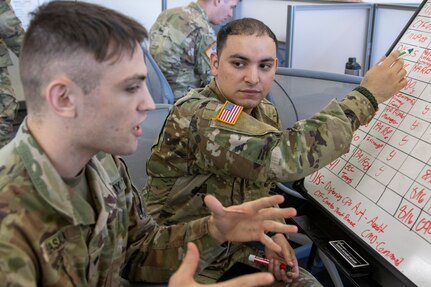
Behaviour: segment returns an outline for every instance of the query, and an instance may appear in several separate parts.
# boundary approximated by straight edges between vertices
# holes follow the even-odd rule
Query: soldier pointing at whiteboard
[[[211,54],[211,63],[214,80],[204,88],[192,90],[187,96],[176,103],[169,114],[158,140],[153,148],[146,168],[150,177],[144,190],[147,206],[153,216],[162,224],[176,224],[208,215],[209,211],[203,203],[204,195],[213,194],[226,205],[237,204],[269,195],[273,182],[299,179],[324,166],[349,150],[353,133],[358,127],[371,121],[378,108],[378,104],[388,99],[406,85],[405,72],[402,59],[398,60],[399,52],[392,53],[366,74],[360,85],[340,101],[333,100],[321,111],[309,119],[299,121],[291,128],[283,130],[275,107],[265,98],[269,92],[277,67],[277,40],[273,32],[263,23],[255,19],[245,18],[229,22],[219,31],[217,39],[217,53]],[[269,268],[282,285],[293,279],[292,286],[313,286],[318,285],[312,276],[299,268],[293,251],[283,234],[275,234],[272,238],[284,247],[282,252],[276,253],[266,250],[264,256],[271,260]],[[239,243],[230,245],[229,251],[212,261],[196,278],[202,282],[214,282],[236,262],[248,263],[248,255],[260,252],[253,246]],[[291,273],[280,272],[279,265],[281,261],[293,267]],[[266,266],[255,266],[266,270]],[[282,112],[283,107],[277,107]]]

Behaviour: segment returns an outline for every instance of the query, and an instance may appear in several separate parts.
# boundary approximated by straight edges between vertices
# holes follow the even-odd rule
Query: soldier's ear
[[[73,91],[73,83],[70,79],[60,77],[50,82],[46,88],[46,92],[45,93],[47,102],[50,108],[53,112],[59,116],[63,117],[74,118],[76,115],[76,100],[75,95]]]
[[[218,57],[216,52],[215,52],[210,55],[211,69],[212,74],[215,78],[218,74],[219,62]]]

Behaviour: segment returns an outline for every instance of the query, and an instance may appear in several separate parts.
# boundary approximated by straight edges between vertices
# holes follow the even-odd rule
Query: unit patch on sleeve
[[[208,58],[209,60],[212,53],[217,51],[217,46],[215,41],[214,43],[209,46],[205,51],[205,53]]]

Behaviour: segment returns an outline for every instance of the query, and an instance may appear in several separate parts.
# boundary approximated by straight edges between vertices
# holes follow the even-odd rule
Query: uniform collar
[[[204,16],[204,17],[208,22],[208,16],[203,8],[196,2],[191,2],[188,6],[188,8],[196,11],[203,16]]]
[[[73,206],[72,201],[70,198],[72,190],[66,185],[59,174],[35,139],[31,134],[29,130],[25,119],[21,125],[14,140],[16,150],[21,160],[36,191],[51,207],[64,216],[75,225],[82,224],[91,224],[95,223],[94,212],[92,209],[81,206]],[[97,159],[93,158],[88,164],[98,164]]]

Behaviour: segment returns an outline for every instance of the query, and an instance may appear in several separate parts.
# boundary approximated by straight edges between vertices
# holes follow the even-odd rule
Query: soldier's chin
[[[249,110],[253,109],[259,105],[260,101],[251,100],[247,100],[245,101],[244,101],[242,105],[244,109]]]
[[[122,146],[121,149],[117,149],[117,151],[115,152],[107,152],[109,153],[121,156],[127,156],[132,154],[136,152],[138,147],[138,143],[134,144],[135,145],[130,144],[127,146]]]

